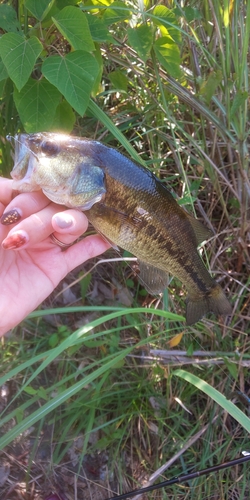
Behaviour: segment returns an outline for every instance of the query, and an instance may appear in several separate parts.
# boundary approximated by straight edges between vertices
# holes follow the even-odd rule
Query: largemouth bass
[[[230,315],[231,306],[222,289],[209,274],[197,250],[197,246],[212,234],[197,220],[180,207],[168,190],[154,174],[112,148],[93,140],[53,133],[36,133],[34,134],[20,134],[15,137],[15,164],[11,174],[14,180],[14,188],[22,192],[40,190],[53,202],[85,211],[88,219],[97,231],[116,246],[120,247],[130,252],[138,258],[140,273],[139,278],[149,292],[155,294],[164,291],[168,282],[168,272],[178,278],[185,286],[188,291],[186,313],[186,321],[189,326],[202,318],[209,311],[219,315]]]

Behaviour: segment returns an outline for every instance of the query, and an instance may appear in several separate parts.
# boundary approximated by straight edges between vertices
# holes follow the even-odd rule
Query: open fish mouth
[[[40,190],[41,188],[36,182],[34,178],[35,177],[36,165],[38,159],[35,153],[29,148],[27,144],[27,140],[29,136],[26,134],[19,134],[14,137],[15,143],[15,158],[14,156],[15,165],[11,173],[13,180],[13,189],[17,190],[21,190],[23,192],[30,192],[36,190]]]
[[[35,134],[18,134],[14,137],[15,143],[15,163],[11,175],[13,179],[13,189],[23,192],[28,192],[41,190],[52,202],[74,208],[78,208],[82,210],[89,210],[96,203],[102,200],[105,196],[106,191],[105,184],[105,176],[103,171],[100,167],[95,165],[86,157],[80,155],[78,144],[75,144],[74,138],[69,140],[69,136],[61,134],[41,133]],[[71,165],[65,167],[65,152],[75,161],[73,169]],[[83,181],[79,183],[82,170],[84,170],[84,176]],[[77,194],[80,200],[78,203]]]

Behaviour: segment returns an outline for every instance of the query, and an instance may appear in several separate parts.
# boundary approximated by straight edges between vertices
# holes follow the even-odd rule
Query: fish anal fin
[[[209,291],[204,297],[204,295],[199,298],[192,298],[191,294],[187,298],[186,317],[186,321],[187,325],[191,325],[195,323],[200,320],[203,316],[209,312],[212,312],[217,315],[230,315],[232,312],[232,307],[230,303],[224,293],[220,285],[216,284]]]
[[[138,261],[140,272],[138,278],[141,283],[148,292],[153,295],[163,292],[168,285],[169,278],[167,273],[153,266],[141,261]]]
[[[203,242],[204,241],[210,238],[212,235],[213,234],[211,230],[205,227],[202,222],[201,222],[197,219],[195,219],[192,215],[188,214],[187,213],[188,219],[195,233],[197,244],[197,246]]]

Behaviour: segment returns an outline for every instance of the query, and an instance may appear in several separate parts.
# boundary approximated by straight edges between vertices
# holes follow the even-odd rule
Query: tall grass
[[[145,297],[145,293],[122,268],[102,269],[93,273],[93,280],[80,308],[35,311],[1,346],[2,389],[10,392],[5,396],[1,421],[0,447],[7,455],[21,447],[28,457],[23,468],[20,457],[12,473],[25,468],[26,495],[33,489],[38,497],[40,490],[57,489],[60,482],[65,486],[65,476],[73,484],[72,475],[78,483],[68,489],[80,498],[91,498],[93,481],[99,485],[99,499],[111,495],[111,490],[126,491],[140,485],[173,456],[178,455],[167,474],[172,477],[234,458],[249,447],[249,408],[240,397],[238,391],[249,394],[249,333],[250,307],[249,206],[250,192],[248,150],[249,117],[248,104],[250,3],[242,0],[210,0],[206,2],[168,2],[168,7],[176,9],[181,36],[182,78],[176,82],[151,55],[145,64],[127,42],[126,23],[120,23],[115,34],[117,45],[104,46],[102,51],[105,62],[102,91],[90,105],[87,116],[79,120],[76,129],[80,134],[94,137],[119,147],[150,168],[175,191],[183,205],[215,231],[210,241],[201,251],[208,265],[231,299],[234,309],[231,324],[209,318],[187,329],[183,323],[184,293],[178,280],[172,280],[161,302]],[[250,472],[246,465],[180,486],[174,484],[167,492],[153,493],[147,498],[192,499],[249,499]],[[114,301],[108,305],[96,305],[90,292],[103,275],[104,285],[112,289],[117,281],[133,289],[132,308],[118,307]],[[109,72],[120,69],[128,79],[128,91],[124,92],[110,84]],[[134,13],[151,21],[153,15],[149,2],[141,14],[142,2],[130,2]],[[45,463],[50,462],[50,471],[44,471],[44,461],[38,457],[42,434],[49,447],[45,454]],[[55,314],[59,326],[51,326],[46,316]],[[77,329],[80,310],[87,324]],[[96,475],[88,469],[86,460],[95,462]],[[74,444],[81,438],[80,450]],[[83,488],[83,481],[87,481],[88,491]],[[50,344],[52,334],[56,345]],[[101,475],[101,466],[107,471]]]

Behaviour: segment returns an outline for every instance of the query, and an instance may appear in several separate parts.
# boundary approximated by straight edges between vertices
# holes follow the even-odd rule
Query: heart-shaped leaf
[[[52,131],[60,132],[69,133],[71,132],[74,126],[75,122],[76,119],[75,114],[70,105],[67,101],[63,100],[57,107],[55,115],[52,123],[50,129]]]
[[[54,22],[58,29],[62,34],[65,37],[75,50],[83,50],[89,52],[95,50],[95,46],[90,33],[89,27],[86,16],[78,7],[68,6],[63,9],[55,16],[52,18]]]
[[[80,115],[83,115],[88,105],[91,92],[98,74],[99,67],[95,58],[90,54],[84,51],[76,51],[66,55],[65,57],[57,56],[53,56],[45,60],[42,67],[42,71],[45,77],[62,93],[65,98]]]
[[[1,59],[0,60],[0,81],[4,80],[8,78],[8,73],[6,68]]]
[[[54,0],[25,0],[25,6],[31,13],[34,17],[40,21],[42,21],[46,16],[53,5],[54,4]]]
[[[25,86],[22,88],[21,92],[14,90],[14,98],[17,109],[25,129],[29,133],[49,130],[51,125],[53,122],[57,107],[61,99],[61,95],[59,91],[45,79],[37,80],[29,79]]]
[[[116,43],[108,29],[102,19],[95,16],[91,14],[86,14],[86,16],[88,23],[91,35],[93,40],[99,42],[107,42]]]
[[[0,55],[7,70],[8,74],[15,84],[18,90],[20,91],[27,81],[33,69],[35,63],[43,48],[39,40],[35,36],[28,39],[16,33],[7,33],[0,38]]]
[[[4,4],[0,5],[0,28],[7,32],[17,32],[21,30],[21,27],[19,22],[17,19],[17,15],[15,10],[9,5]]]
[[[179,47],[170,37],[161,37],[155,41],[154,45],[154,49],[156,56],[158,60],[171,76],[178,79],[181,75],[180,64],[181,63]]]
[[[130,45],[135,49],[140,57],[145,61],[146,61],[149,55],[153,42],[153,34],[151,26],[144,24],[140,26],[133,28],[128,28],[127,32]]]

